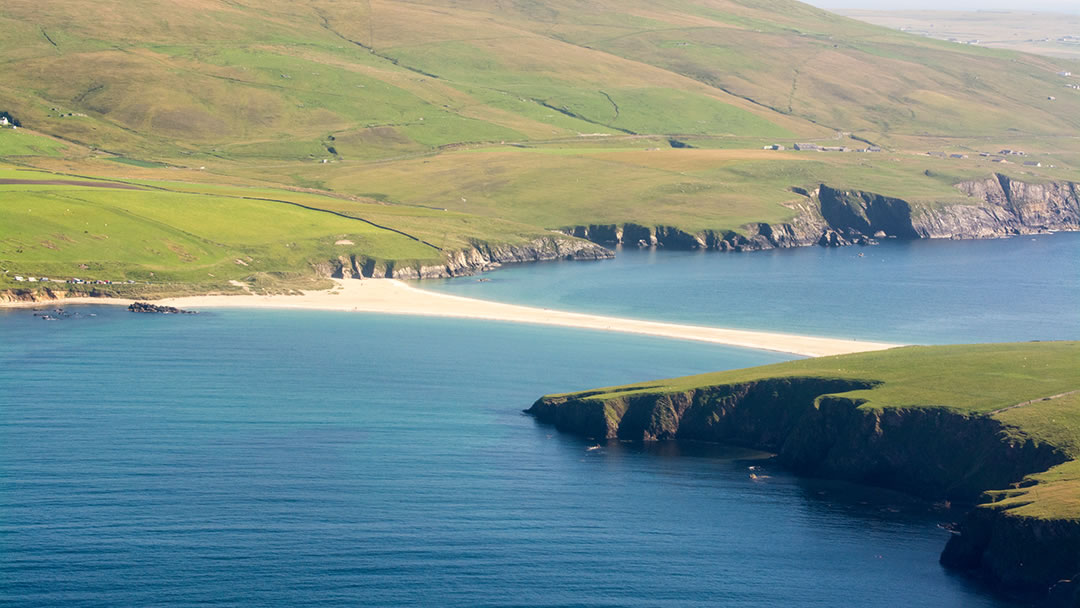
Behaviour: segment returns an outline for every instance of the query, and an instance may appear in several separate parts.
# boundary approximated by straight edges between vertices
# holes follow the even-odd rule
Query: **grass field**
[[[598,389],[576,394],[554,395],[594,401],[685,392],[694,389],[784,377],[808,377],[857,380],[877,383],[874,388],[841,393],[842,397],[862,402],[860,409],[902,408],[944,408],[969,417],[989,416],[1003,423],[1010,438],[1054,445],[1073,460],[1030,478],[1036,484],[1026,488],[991,492],[996,504],[1023,516],[1080,519],[1080,394],[1080,369],[1080,341],[897,348],[886,351],[801,360],[767,366]]]
[[[965,202],[952,185],[999,171],[1025,181],[1080,180],[1080,92],[1064,88],[1058,72],[1080,69],[1070,61],[942,42],[848,19],[789,0],[750,3],[727,0],[600,1],[587,4],[556,0],[498,6],[472,0],[451,2],[179,0],[45,3],[11,0],[0,6],[0,110],[20,120],[25,129],[0,129],[0,165],[141,183],[179,196],[193,192],[290,200],[406,232],[444,249],[461,249],[476,241],[515,242],[564,227],[591,223],[666,225],[692,232],[739,230],[748,223],[790,220],[796,188],[832,187],[870,191],[925,206]],[[139,244],[108,244],[101,255],[195,280],[214,256],[197,254],[198,264],[149,255]],[[54,264],[82,265],[86,252],[51,241],[58,248],[23,257],[23,271],[44,274]],[[804,141],[861,148],[872,142],[885,148],[882,154],[764,152],[761,146]],[[8,187],[0,203],[6,216],[70,194]],[[420,255],[374,235],[356,241],[355,253],[386,260]],[[997,165],[977,154],[1023,148],[1042,168]],[[48,239],[24,221],[16,235],[14,218],[1,232],[26,252]],[[278,217],[268,204],[265,217],[298,222],[295,239],[315,238],[301,216]],[[292,229],[268,228],[265,242],[281,247]],[[188,231],[166,214],[152,218],[162,230]],[[303,255],[269,256],[304,273]],[[963,160],[928,157],[927,152],[968,154]],[[175,204],[146,194],[147,209]],[[248,248],[225,233],[206,239]],[[104,215],[103,193],[84,193]],[[335,251],[304,245],[311,257]]]
[[[0,158],[9,157],[19,157],[36,156],[55,157],[59,156],[64,148],[63,144],[52,139],[28,132],[24,129],[0,128]]]
[[[332,190],[377,192],[396,202],[437,206],[471,214],[505,218],[550,229],[582,224],[635,222],[647,225],[675,225],[686,230],[721,229],[738,230],[748,222],[779,222],[789,220],[795,212],[783,204],[804,199],[791,191],[794,186],[812,190],[823,183],[842,188],[858,188],[928,204],[963,202],[966,198],[952,186],[957,181],[990,175],[990,162],[949,163],[918,156],[781,152],[757,150],[674,149],[645,141],[634,147],[581,148],[551,145],[528,149],[510,147],[490,148],[446,153],[433,157],[338,170],[334,166],[316,174]]]
[[[7,272],[2,281],[12,287],[15,274],[84,279],[225,286],[229,280],[251,281],[261,276],[311,275],[311,266],[339,256],[367,257],[378,251],[380,261],[437,263],[443,258],[440,250],[398,233],[372,225],[369,216],[384,220],[395,215],[376,204],[362,204],[308,194],[217,186],[192,187],[166,182],[127,183],[66,178],[43,172],[0,170],[0,180],[19,181],[0,185],[0,266]],[[442,213],[422,209],[400,214],[399,226],[427,228],[428,233],[453,230],[458,236],[470,231]],[[503,240],[512,240],[512,234],[502,234]]]

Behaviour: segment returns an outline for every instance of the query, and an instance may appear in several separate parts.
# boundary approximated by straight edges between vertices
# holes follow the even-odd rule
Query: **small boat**
[[[601,449],[602,446],[598,445],[596,445],[586,448],[586,451],[590,451],[589,452]]]

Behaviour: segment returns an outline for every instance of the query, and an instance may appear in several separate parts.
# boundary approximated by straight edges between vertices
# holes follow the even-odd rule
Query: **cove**
[[[999,239],[964,241],[936,240],[910,241],[887,240],[876,246],[831,248],[815,247],[734,253],[621,249],[614,260],[594,262],[559,262],[508,266],[486,275],[484,283],[472,278],[424,281],[421,287],[464,296],[600,314],[724,327],[903,343],[935,344],[1063,339],[1080,339],[1080,270],[1080,232]]]

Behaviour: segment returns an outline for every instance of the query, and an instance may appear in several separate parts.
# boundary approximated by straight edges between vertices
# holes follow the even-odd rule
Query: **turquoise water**
[[[487,274],[483,283],[471,278],[424,282],[425,288],[463,295],[540,306],[615,315],[817,335],[928,344],[1059,339],[1080,339],[1080,232],[996,240],[884,242],[874,247],[823,248],[817,247],[733,254],[624,250],[613,260],[589,263],[565,262],[513,266]]]
[[[767,478],[752,482],[746,469],[758,453],[691,444],[615,444],[589,451],[590,444],[536,423],[520,411],[543,393],[779,361],[780,355],[642,337],[498,323],[289,311],[211,311],[195,316],[135,315],[111,308],[90,307],[77,319],[44,323],[28,311],[0,312],[0,603],[15,606],[73,605],[656,606],[1002,606],[1007,605],[938,567],[937,557],[949,534],[937,526],[958,515],[881,491],[798,479],[765,464]]]

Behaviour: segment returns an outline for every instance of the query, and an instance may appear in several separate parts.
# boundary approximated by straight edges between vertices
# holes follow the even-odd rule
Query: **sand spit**
[[[397,280],[377,279],[373,280],[339,280],[336,287],[330,290],[305,292],[301,295],[210,295],[162,299],[154,303],[192,310],[219,308],[257,308],[323,310],[459,318],[524,323],[638,334],[782,352],[806,356],[822,356],[888,349],[899,345],[855,340],[678,324],[596,315],[516,305],[468,298],[423,290]],[[42,307],[79,304],[106,304],[129,305],[131,300],[84,297],[33,303],[20,302],[0,304],[5,307]]]

